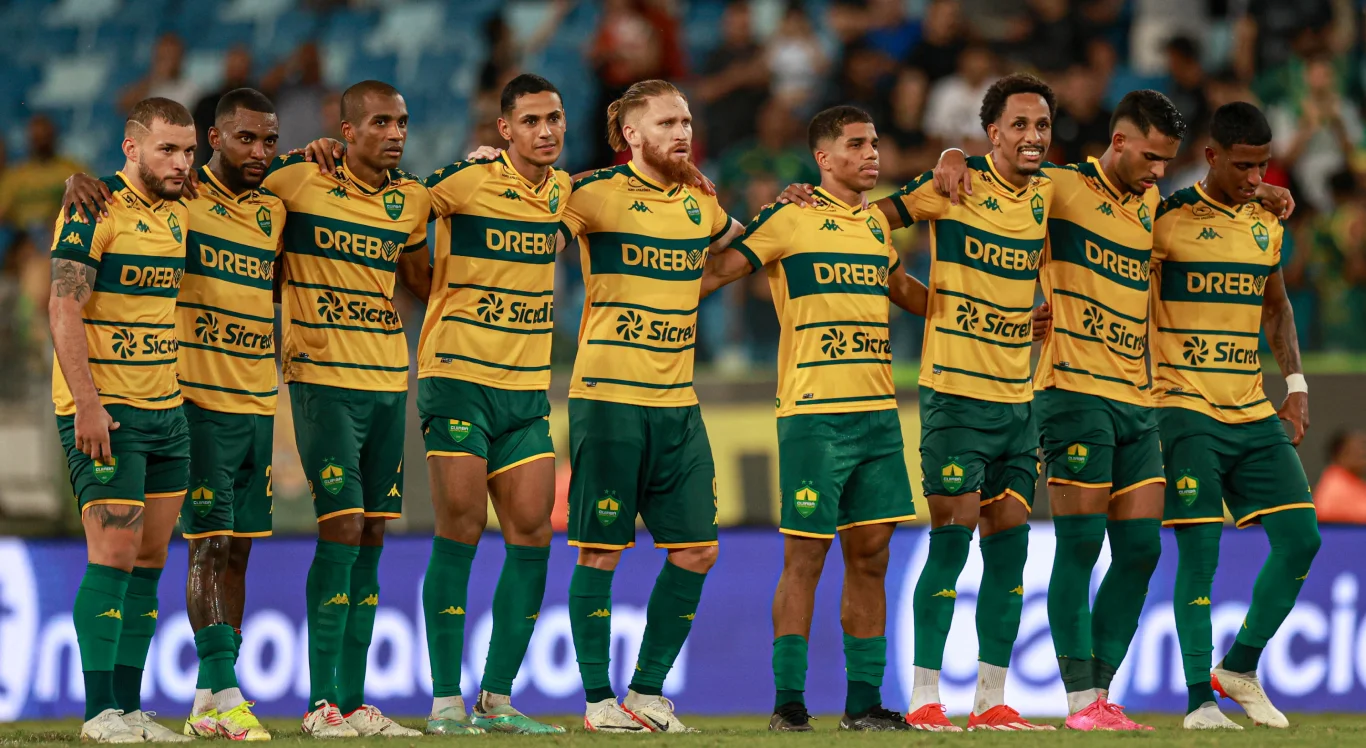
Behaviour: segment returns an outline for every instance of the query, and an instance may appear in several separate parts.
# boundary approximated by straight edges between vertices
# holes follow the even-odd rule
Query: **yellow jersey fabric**
[[[438,170],[426,180],[437,222],[433,286],[419,342],[419,377],[448,377],[508,390],[544,390],[549,389],[557,229],[561,214],[568,204],[573,184],[567,172],[551,169],[541,184],[531,184],[514,169],[505,153],[496,160],[461,161]]]
[[[1036,390],[1054,387],[1141,406],[1152,406],[1151,381],[1146,361],[1149,277],[1153,222],[1161,199],[1155,186],[1139,196],[1118,188],[1107,179],[1097,159],[1082,164],[1044,169],[1056,190],[1047,221],[1048,233],[1040,279],[1046,300],[1052,309],[1053,323],[1043,344],[1034,384]]]
[[[74,207],[69,218],[57,218],[51,257],[79,262],[97,269],[93,290],[82,311],[92,378],[103,405],[120,404],[150,410],[174,408],[183,404],[176,376],[178,346],[175,319],[176,298],[185,270],[185,238],[191,216],[184,201],[151,199],[133,188],[121,172],[102,179],[114,197],[107,205],[109,215],[98,223],[90,223],[79,209]],[[52,397],[57,415],[72,415],[76,406],[59,364],[53,363]]]
[[[1033,302],[1054,191],[1052,180],[1045,174],[1036,175],[1020,190],[1002,179],[989,156],[967,158],[975,192],[955,206],[935,191],[930,171],[903,187],[891,198],[905,226],[917,221],[930,221],[932,256],[928,303],[919,384],[938,392],[993,402],[1014,403],[1032,401],[1030,358]]]
[[[285,283],[282,292],[282,357],[285,382],[303,382],[357,390],[398,392],[407,390],[408,352],[401,320],[392,302],[400,253],[426,250],[430,199],[420,179],[393,168],[382,186],[370,186],[356,179],[344,163],[337,174],[321,173],[316,165],[293,155],[277,159],[265,180],[265,187],[282,200],[290,216],[284,234]]]
[[[805,413],[848,413],[896,408],[889,338],[888,275],[899,267],[898,254],[890,242],[887,219],[879,209],[848,205],[824,190],[816,188],[813,208],[776,204],[765,207],[732,246],[748,258],[756,271],[765,268],[780,324],[778,367],[777,418]]]
[[[185,399],[202,408],[216,412],[274,415],[278,389],[278,375],[275,362],[273,282],[275,264],[287,219],[282,200],[264,188],[235,194],[221,183],[206,166],[200,168],[200,196],[187,204],[194,218],[194,229],[187,233],[185,274],[176,308],[177,337],[180,341],[178,375]]]
[[[1162,203],[1155,225],[1153,258],[1158,274],[1156,293],[1152,296],[1152,358],[1154,365],[1154,396],[1157,407],[1184,407],[1227,423],[1244,423],[1272,417],[1276,412],[1264,393],[1259,351],[1263,295],[1267,278],[1280,267],[1283,228],[1276,216],[1254,201],[1235,208],[1213,200],[1197,185],[1174,193]]]
[[[724,235],[731,221],[716,199],[681,185],[660,185],[643,176],[633,163],[597,171],[579,181],[562,216],[561,231],[567,239],[579,238],[586,297],[569,397],[660,407],[696,405],[693,383],[696,319],[703,271],[710,244]]]

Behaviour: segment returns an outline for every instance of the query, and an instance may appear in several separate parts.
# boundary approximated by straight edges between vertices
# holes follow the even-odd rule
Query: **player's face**
[[[1206,158],[1210,166],[1209,179],[1217,189],[1239,204],[1249,202],[1262,182],[1271,156],[1271,144],[1258,145],[1237,144],[1226,149],[1216,144],[1206,148]]]
[[[873,123],[851,123],[845,125],[840,137],[827,141],[824,148],[817,151],[816,158],[823,171],[829,170],[834,179],[846,187],[857,192],[867,192],[876,186],[879,173],[878,137]]]
[[[142,132],[140,138],[124,140],[125,155],[137,165],[138,175],[143,184],[152,195],[165,200],[174,200],[180,198],[189,172],[192,167],[197,140],[195,128],[191,125],[179,126],[156,118],[150,127]]]
[[[512,149],[527,161],[539,167],[551,166],[557,160],[562,150],[566,122],[560,96],[552,92],[541,92],[518,97],[512,113],[498,119],[498,129],[503,138],[511,143]]]
[[[1034,174],[1040,170],[1044,161],[1044,155],[1051,145],[1052,121],[1047,102],[1040,94],[1013,94],[1007,98],[1001,117],[989,130],[988,135],[993,144],[994,153],[1006,161],[1020,174]]]
[[[363,98],[362,115],[356,122],[343,121],[342,126],[343,135],[349,145],[348,150],[355,158],[371,168],[382,170],[395,168],[399,165],[405,146],[409,119],[405,101],[401,95],[389,95],[370,93]]]
[[[670,94],[655,97],[649,100],[646,107],[632,117],[633,121],[622,128],[627,140],[649,166],[662,174],[672,183],[682,183],[688,181],[693,172],[691,160],[692,118],[686,101],[682,96]]]
[[[250,111],[239,108],[209,130],[209,142],[214,150],[220,152],[223,166],[227,169],[238,173],[242,184],[254,188],[260,185],[270,162],[276,156],[278,136],[278,120],[276,114]]]
[[[1167,166],[1175,157],[1179,149],[1180,139],[1168,137],[1152,127],[1146,135],[1138,128],[1127,122],[1122,122],[1112,137],[1112,145],[1118,158],[1117,171],[1122,182],[1120,187],[1134,194],[1142,195],[1164,177]]]

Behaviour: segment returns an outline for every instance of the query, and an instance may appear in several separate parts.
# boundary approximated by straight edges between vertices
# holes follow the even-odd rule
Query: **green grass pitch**
[[[968,743],[975,747],[1128,745],[1177,746],[1366,746],[1366,715],[1289,715],[1293,727],[1287,730],[1255,729],[1235,708],[1225,712],[1249,729],[1243,732],[1188,733],[1180,729],[1180,717],[1165,715],[1138,716],[1139,720],[1158,728],[1152,733],[971,733],[948,735],[922,733],[870,734],[837,733],[838,716],[819,717],[814,723],[817,732],[805,735],[767,733],[767,716],[708,718],[683,718],[703,732],[695,735],[602,736],[583,732],[580,717],[571,716],[550,720],[571,727],[566,735],[540,737],[495,735],[441,738],[399,739],[376,738],[330,741],[324,744],[402,748],[424,744],[514,743],[561,746],[620,745],[637,742],[655,745],[701,746],[798,745],[814,748],[831,739],[850,746],[894,746]],[[79,720],[0,724],[0,746],[78,746]],[[300,735],[298,720],[264,720],[274,737],[271,745],[294,748],[319,743]],[[179,729],[181,718],[165,716],[162,723]],[[421,729],[422,720],[402,719],[404,724]],[[1057,720],[1040,720],[1054,725]]]

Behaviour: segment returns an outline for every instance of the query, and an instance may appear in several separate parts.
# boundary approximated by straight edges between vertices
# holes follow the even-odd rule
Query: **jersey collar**
[[[863,210],[862,205],[857,207],[848,205],[832,194],[821,187],[818,186],[813,189],[816,195],[841,209],[854,215],[856,215]]]
[[[668,188],[645,176],[632,160],[627,165],[633,175],[647,186],[660,192],[669,192]]]
[[[1024,187],[1016,189],[1000,173],[996,167],[992,156],[989,152],[985,157],[985,161],[992,178],[996,181],[1000,188],[1013,196],[1018,197],[1023,196],[1029,187],[1028,182]]]
[[[146,207],[154,209],[161,204],[162,200],[152,201],[136,188],[132,184],[126,175],[123,171],[119,171],[115,174],[121,181],[124,187],[128,190],[143,203]]]
[[[531,183],[514,167],[506,150],[499,155],[499,160],[503,163],[507,171],[516,179],[528,188],[532,190],[533,194],[538,194],[548,183],[554,179],[554,171],[553,167],[547,169],[547,173],[545,178],[539,185]]]
[[[1200,198],[1212,207],[1224,213],[1231,218],[1236,218],[1238,209],[1227,206],[1209,196],[1202,187],[1198,180],[1193,187]]]
[[[1110,181],[1106,175],[1099,159],[1092,157],[1087,157],[1087,163],[1093,167],[1100,182],[1113,199],[1122,203],[1127,202],[1129,195],[1127,190],[1122,192],[1115,187]]]
[[[377,194],[386,187],[391,179],[391,173],[385,172],[385,182],[378,187],[372,187],[359,179],[348,167],[344,156],[342,170],[348,181],[355,185],[362,194],[371,195]]]
[[[220,181],[212,172],[206,163],[199,170],[201,183],[206,182],[225,195],[230,199],[235,201],[249,193],[245,193],[241,195],[236,194]]]

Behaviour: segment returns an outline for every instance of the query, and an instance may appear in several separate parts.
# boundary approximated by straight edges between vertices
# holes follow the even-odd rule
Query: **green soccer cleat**
[[[494,706],[488,712],[474,711],[471,715],[471,722],[476,726],[490,733],[529,734],[558,734],[566,732],[564,727],[557,725],[540,723],[522,713],[510,705],[510,704]]]
[[[449,707],[428,718],[425,732],[429,735],[466,735],[483,734],[485,729],[473,723],[469,715],[465,714],[463,710]]]

